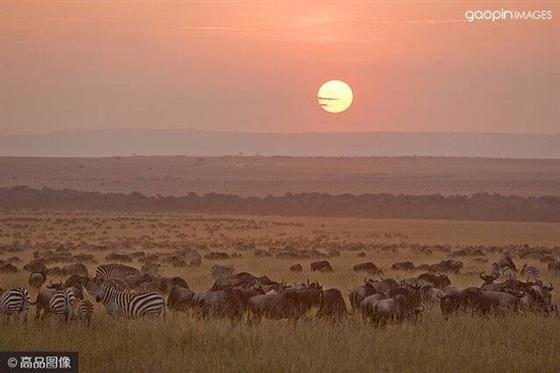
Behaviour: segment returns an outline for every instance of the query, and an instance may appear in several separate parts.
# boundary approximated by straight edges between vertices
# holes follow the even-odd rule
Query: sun
[[[346,82],[339,80],[329,80],[321,85],[318,91],[317,97],[320,105],[325,111],[332,113],[340,113],[346,111],[351,105],[353,101],[353,93],[351,87]]]

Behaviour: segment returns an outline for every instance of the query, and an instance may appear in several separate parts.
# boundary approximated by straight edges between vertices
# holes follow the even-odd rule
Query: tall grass
[[[1,331],[0,350],[62,350],[79,351],[81,369],[85,372],[180,372],[187,371],[232,372],[249,371],[296,372],[361,371],[365,370],[409,372],[461,371],[556,372],[560,369],[560,322],[556,319],[537,316],[513,316],[496,319],[483,319],[476,317],[459,317],[445,322],[435,309],[429,312],[416,324],[391,325],[382,329],[375,329],[356,316],[338,324],[310,319],[296,323],[265,321],[256,327],[242,324],[233,327],[225,320],[198,320],[188,315],[174,314],[167,320],[113,320],[102,314],[97,315],[90,328],[75,324],[60,327],[55,323],[35,323],[31,321],[25,326],[13,323]]]

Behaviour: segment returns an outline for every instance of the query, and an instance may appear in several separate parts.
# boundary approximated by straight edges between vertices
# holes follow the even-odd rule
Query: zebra
[[[49,303],[49,308],[51,313],[60,318],[64,317],[65,323],[73,314],[74,308],[74,304],[76,300],[76,297],[72,289],[63,289],[54,294]]]
[[[229,264],[227,265],[223,265],[213,264],[210,270],[213,278],[215,279],[232,276],[234,274],[234,270],[233,265]]]
[[[153,292],[142,293],[136,294],[132,294],[127,291],[119,291],[102,281],[96,281],[92,288],[93,295],[95,295],[97,301],[102,303],[106,308],[107,313],[113,316],[118,315],[122,315],[127,317],[134,318],[145,316],[157,316],[162,315],[165,319],[165,300],[160,294]]]
[[[23,314],[24,321],[27,321],[27,313],[29,310],[31,305],[35,304],[30,301],[30,297],[27,290],[24,288],[14,288],[7,290],[0,292],[0,314],[6,315],[6,324],[8,324],[10,318],[13,314],[16,318]]]
[[[136,268],[116,263],[112,263],[110,264],[101,265],[96,268],[96,278],[100,280],[113,279],[122,279],[127,276],[132,275],[139,275],[140,271]]]
[[[86,299],[87,300],[84,300],[80,301],[76,308],[75,315],[78,319],[82,321],[86,321],[88,327],[90,324],[91,320],[94,310],[94,304],[90,301]]]
[[[525,263],[522,268],[520,272],[521,277],[525,278],[527,282],[536,282],[540,274],[540,270],[537,267],[528,265],[529,264]]]

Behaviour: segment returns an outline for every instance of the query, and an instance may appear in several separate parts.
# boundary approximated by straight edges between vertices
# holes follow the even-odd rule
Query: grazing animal
[[[333,267],[331,265],[328,261],[323,260],[323,261],[312,262],[310,265],[312,271],[328,272],[332,272],[333,271]]]
[[[131,318],[136,318],[146,316],[163,316],[165,319],[165,300],[159,293],[152,292],[136,294],[132,294],[127,291],[119,291],[102,281],[96,280],[92,287],[92,292],[95,297],[97,302],[101,302],[106,308],[107,313],[111,315],[120,315]]]
[[[229,264],[228,265],[224,265],[214,264],[210,269],[212,277],[215,279],[227,277],[231,276],[234,274],[234,270],[233,265]]]
[[[353,271],[358,272],[366,272],[372,275],[382,274],[384,272],[373,263],[371,262],[366,262],[364,263],[360,263],[353,266]]]
[[[0,293],[0,314],[3,314],[7,317],[5,322],[7,325],[11,316],[18,317],[23,315],[24,321],[28,320],[27,319],[27,313],[30,307],[34,303],[31,303],[29,295],[25,288],[11,288],[13,289],[6,290]]]
[[[262,295],[255,295],[248,300],[248,307],[249,313],[248,320],[258,322],[264,317],[271,319],[277,320],[281,319],[298,320],[308,311],[315,306],[319,306],[321,300],[322,286],[316,282],[311,284],[299,286],[296,288],[290,288]]]
[[[511,268],[505,268],[504,270],[503,268],[502,275],[503,277],[509,280],[513,280],[517,279],[517,272],[515,269]]]
[[[56,316],[61,319],[64,318],[64,321],[67,322],[69,318],[73,316],[74,304],[76,300],[76,297],[72,289],[64,289],[55,293],[49,302],[49,306],[50,312]]]
[[[303,270],[303,268],[301,264],[295,264],[291,266],[290,269],[291,272],[302,272]]]
[[[96,268],[96,278],[101,280],[112,279],[123,279],[128,276],[133,275],[140,274],[140,271],[136,268],[117,263],[112,263],[110,264],[101,265]]]
[[[191,306],[194,295],[194,292],[187,288],[179,286],[174,285],[171,290],[169,296],[167,300],[167,307],[171,310],[185,312],[189,306]]]
[[[316,317],[321,318],[327,318],[333,321],[338,321],[344,318],[348,314],[347,309],[342,294],[340,290],[335,288],[322,291],[319,309],[317,312]]]
[[[44,272],[32,272],[29,277],[28,284],[33,288],[37,290],[41,288],[41,287],[46,281],[46,273]]]
[[[229,288],[222,290],[210,291],[197,294],[193,299],[193,306],[201,317],[213,316],[220,317],[228,317],[233,325],[241,320],[246,309],[246,302],[241,290],[236,288]],[[248,296],[257,295],[254,292]]]
[[[423,309],[419,307],[414,307],[406,300],[405,295],[399,294],[394,297],[389,299],[383,299],[376,302],[373,306],[371,312],[370,319],[374,324],[376,326],[383,326],[392,321],[401,322],[407,319],[414,319]]]
[[[525,280],[527,281],[536,282],[540,274],[540,270],[537,267],[531,266],[526,263],[525,263],[522,268],[520,272],[521,277],[526,279]]]
[[[90,325],[94,310],[94,304],[90,301],[86,299],[87,300],[81,300],[78,304],[76,308],[75,315],[78,319],[78,320],[85,321],[88,327]]]

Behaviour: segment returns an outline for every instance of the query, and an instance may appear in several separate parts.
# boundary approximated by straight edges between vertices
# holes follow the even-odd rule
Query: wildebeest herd
[[[93,278],[86,274],[73,274],[61,282],[48,281],[46,271],[31,271],[28,284],[38,293],[35,301],[31,301],[28,291],[24,288],[0,289],[0,310],[8,323],[11,316],[26,319],[31,306],[36,306],[35,319],[44,319],[50,316],[63,322],[78,320],[89,325],[94,312],[94,300],[103,306],[106,313],[114,317],[138,318],[143,317],[166,317],[167,311],[190,312],[197,317],[206,318],[211,317],[228,318],[233,325],[244,320],[250,324],[258,324],[263,318],[275,320],[286,319],[294,322],[314,313],[315,317],[340,322],[352,313],[358,313],[376,326],[407,321],[417,322],[424,310],[438,305],[445,320],[458,312],[486,316],[498,316],[510,313],[536,313],[558,317],[558,306],[552,302],[553,286],[539,280],[539,268],[525,265],[519,271],[508,252],[485,273],[479,273],[482,284],[478,287],[456,288],[447,275],[432,269],[417,276],[397,280],[392,278],[367,279],[349,293],[350,312],[347,307],[342,290],[334,288],[326,289],[317,281],[290,284],[246,272],[234,273],[232,266],[213,265],[211,270],[216,281],[207,291],[193,291],[183,277],[167,277],[159,275],[159,263],[145,263],[141,269],[119,263],[99,265]],[[318,262],[313,269],[318,271],[326,266],[325,262]],[[365,270],[381,272],[376,266]],[[75,272],[81,272],[81,268],[74,268]]]

